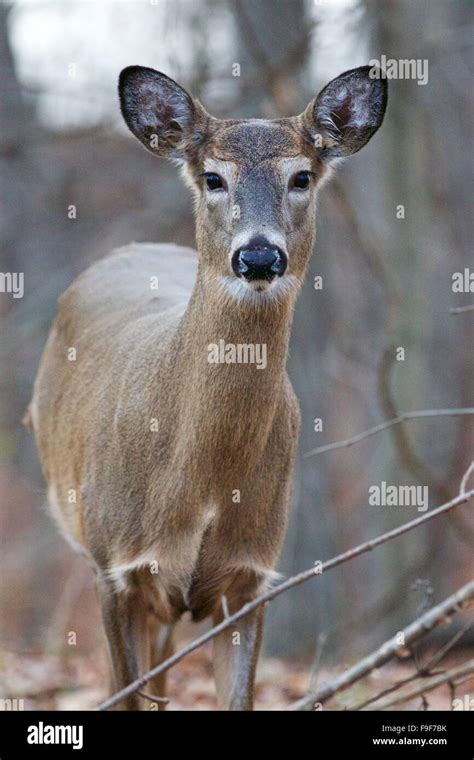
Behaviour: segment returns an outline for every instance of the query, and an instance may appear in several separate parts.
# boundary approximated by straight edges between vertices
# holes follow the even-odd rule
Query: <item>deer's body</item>
[[[320,99],[303,116],[276,122],[216,122],[173,81],[148,69],[130,68],[122,83],[122,109],[132,131],[147,145],[152,126],[162,139],[157,153],[185,156],[188,180],[197,194],[197,252],[171,245],[134,244],[117,250],[88,269],[64,293],[43,357],[30,410],[53,512],[67,537],[85,551],[95,566],[116,689],[122,687],[170,653],[172,624],[188,609],[196,621],[212,614],[216,622],[223,617],[223,595],[232,612],[257,595],[272,578],[286,529],[292,470],[299,430],[299,410],[285,367],[294,302],[314,241],[315,184],[326,174],[324,162],[311,143],[309,122]],[[215,643],[216,685],[221,706],[250,710],[256,661],[261,635],[260,611],[219,636]],[[209,346],[223,344],[265,347],[266,365],[209,362]],[[237,223],[227,221],[231,199],[241,212]],[[134,693],[123,706],[136,710],[142,702]],[[207,169],[207,193],[199,187],[202,168]],[[347,133],[352,152],[359,148],[352,129]],[[298,179],[287,200],[287,184],[296,171]],[[316,180],[311,191],[301,177],[310,173]],[[152,685],[152,692],[164,692],[164,678]],[[335,135],[328,136],[326,150],[334,153]],[[356,74],[356,88],[364,85],[366,74]]]
[[[198,618],[212,611],[239,572],[256,575],[256,587],[266,580],[275,565],[286,525],[286,500],[281,492],[286,489],[298,430],[298,405],[284,370],[289,325],[284,323],[284,315],[274,311],[257,321],[250,309],[238,325],[220,304],[201,298],[200,283],[190,299],[198,255],[189,249],[171,245],[136,244],[117,250],[87,270],[63,295],[38,376],[32,412],[44,470],[52,491],[51,503],[61,505],[57,516],[66,534],[87,550],[97,565],[120,587],[128,571],[157,563],[156,584],[162,622],[172,622],[187,608]],[[237,365],[209,364],[207,346],[222,339],[246,343],[270,341],[269,355],[275,363],[270,372]],[[275,455],[287,464],[286,477],[267,478]],[[63,364],[70,346],[76,349],[76,360]],[[149,287],[153,277],[159,277],[159,296]],[[212,412],[217,408],[226,413],[221,417]],[[90,420],[96,423],[92,436]],[[240,502],[232,499],[238,490]]]

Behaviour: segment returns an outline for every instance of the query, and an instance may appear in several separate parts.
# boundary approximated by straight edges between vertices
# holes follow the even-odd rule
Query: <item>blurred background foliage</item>
[[[77,650],[91,653],[103,643],[91,572],[58,535],[45,509],[45,491],[32,436],[20,425],[58,295],[82,269],[111,248],[135,240],[195,244],[191,199],[173,166],[153,158],[134,142],[122,124],[115,91],[119,69],[133,63],[161,69],[193,92],[217,117],[286,116],[298,113],[329,79],[374,57],[429,59],[429,82],[423,86],[412,80],[392,80],[385,124],[367,148],[346,163],[322,193],[318,211],[316,251],[297,307],[288,366],[302,409],[302,431],[293,511],[279,570],[287,576],[418,515],[412,507],[369,507],[368,488],[379,483],[428,485],[431,507],[458,493],[460,478],[473,457],[473,417],[443,418],[408,422],[349,448],[304,458],[309,449],[350,436],[402,411],[473,406],[473,312],[453,316],[448,309],[472,302],[472,296],[452,293],[452,274],[472,265],[472,8],[470,0],[320,0],[170,0],[123,2],[18,2],[0,4],[0,250],[2,271],[25,272],[25,297],[0,294],[2,361],[0,392],[1,513],[0,648],[48,652],[67,648],[67,632],[77,632]],[[319,634],[325,634],[324,662],[345,661],[402,628],[430,599],[439,600],[473,575],[473,510],[465,507],[275,600],[267,611],[266,653],[305,663],[313,659]],[[397,346],[405,347],[405,361],[394,360]],[[70,204],[77,206],[77,219],[67,218]],[[323,431],[315,432],[314,418],[323,418]],[[323,290],[315,290],[313,280],[322,275]],[[399,204],[405,206],[405,219],[396,218]]]

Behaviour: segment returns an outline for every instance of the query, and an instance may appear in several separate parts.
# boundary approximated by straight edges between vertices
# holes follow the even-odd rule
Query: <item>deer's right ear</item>
[[[157,155],[184,161],[189,157],[189,153],[201,141],[208,116],[202,106],[189,95],[181,86],[164,74],[153,69],[139,66],[130,66],[122,70],[119,79],[119,94],[122,114],[128,127],[147,149]]]

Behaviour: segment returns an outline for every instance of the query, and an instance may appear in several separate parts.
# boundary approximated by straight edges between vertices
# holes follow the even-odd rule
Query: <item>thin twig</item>
[[[468,408],[453,409],[423,410],[403,413],[396,417],[379,424],[347,439],[329,444],[311,450],[303,454],[305,458],[332,450],[348,447],[362,440],[372,436],[388,428],[412,419],[446,416],[461,416],[474,414],[474,407]]]
[[[473,305],[469,305],[460,307],[456,307],[450,308],[449,312],[452,314],[458,314],[467,312],[472,311],[474,310],[474,303]]]
[[[319,671],[322,658],[323,652],[327,639],[327,635],[324,633],[320,633],[317,639],[317,642],[315,654],[310,674],[309,687],[312,690],[316,689],[319,677]]]
[[[468,681],[474,680],[472,674],[468,674],[455,680],[454,683],[455,688],[459,687],[459,686]]]
[[[149,701],[158,704],[162,704],[166,705],[170,703],[168,698],[159,697],[151,695],[148,694],[139,689],[138,688],[137,692],[140,696]]]
[[[460,488],[460,493],[462,494],[466,492],[466,490],[467,484],[470,478],[474,473],[474,461],[473,461],[465,473],[461,481]]]
[[[453,709],[454,701],[456,694],[456,687],[455,682],[449,679],[448,684],[450,692],[451,702],[452,708],[450,709]]]
[[[458,611],[467,603],[474,598],[474,581],[471,581],[441,603],[428,611],[403,630],[403,638],[398,634],[385,642],[374,652],[362,659],[331,682],[311,694],[307,695],[292,705],[288,709],[297,711],[307,709],[316,703],[321,704],[325,703],[337,693],[343,691],[395,657],[403,649],[445,621],[449,616]],[[400,639],[404,641],[403,647],[400,643]]]
[[[416,673],[398,681],[391,686],[365,700],[365,701],[349,709],[358,711],[363,709],[414,681],[423,678],[432,677],[439,674],[433,670],[457,643],[468,630],[473,626],[473,622],[469,622],[459,630],[430,658],[426,664],[418,668]]]
[[[288,579],[245,605],[239,610],[217,625],[177,652],[172,656],[119,691],[98,706],[96,710],[105,710],[115,705],[142,687],[159,674],[169,669],[193,651],[199,648],[257,608],[270,601],[282,593],[324,572],[372,550],[378,546],[401,535],[473,498],[474,494],[474,489],[464,494],[460,494],[449,502],[415,519],[343,553],[321,564],[312,567]]]
[[[226,595],[222,595],[221,601],[222,603],[223,614],[225,619],[229,619],[229,611],[227,599]]]
[[[420,671],[422,675],[429,674],[433,675],[432,671],[444,658],[448,652],[452,650],[452,649],[464,635],[468,631],[473,627],[474,623],[468,621],[465,626],[464,626],[454,634],[452,638],[432,656],[428,662]]]
[[[452,682],[458,676],[472,675],[474,672],[474,659],[471,659],[462,665],[454,668],[442,674],[438,675],[430,681],[423,681],[423,684],[418,686],[395,697],[378,704],[375,709],[379,710],[383,710],[388,708],[405,702],[445,684]]]

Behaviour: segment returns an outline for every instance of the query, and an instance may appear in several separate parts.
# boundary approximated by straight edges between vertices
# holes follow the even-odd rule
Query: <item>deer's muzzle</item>
[[[265,281],[270,282],[277,276],[282,276],[286,270],[288,261],[285,253],[278,247],[268,245],[260,245],[251,247],[242,247],[236,250],[232,257],[232,268],[236,276],[240,277],[248,281]]]

